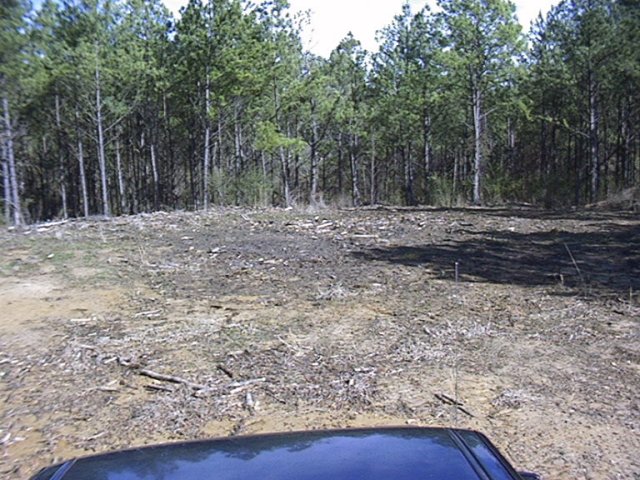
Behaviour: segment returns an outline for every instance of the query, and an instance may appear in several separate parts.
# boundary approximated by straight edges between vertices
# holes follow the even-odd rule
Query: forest
[[[191,0],[176,19],[159,0],[45,0],[37,8],[27,0],[4,0],[0,5],[0,136],[4,222],[16,225],[57,218],[122,215],[156,211],[206,209],[212,205],[279,206],[441,205],[529,203],[546,207],[584,206],[640,184],[640,5],[637,0],[564,0],[534,22],[527,36],[518,22],[514,4],[507,0],[438,0],[437,8],[412,11],[407,3],[379,34],[380,50],[367,52],[352,34],[343,39],[326,59],[305,51],[299,33],[308,24],[306,14],[294,15],[285,0]]]

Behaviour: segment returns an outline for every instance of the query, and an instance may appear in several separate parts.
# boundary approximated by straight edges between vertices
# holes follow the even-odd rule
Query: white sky
[[[378,47],[374,37],[377,31],[390,24],[394,16],[400,13],[402,6],[406,0],[289,0],[292,12],[311,10],[311,23],[302,33],[303,40],[306,47],[313,52],[326,57],[350,31],[362,44],[364,48],[370,51],[377,51]],[[559,0],[515,0],[518,18],[527,31],[530,23],[542,11],[544,15],[553,4],[557,4]],[[188,0],[164,0],[165,4],[176,14],[181,6],[186,4]],[[412,10],[416,12],[427,3],[434,5],[436,0],[409,0]]]

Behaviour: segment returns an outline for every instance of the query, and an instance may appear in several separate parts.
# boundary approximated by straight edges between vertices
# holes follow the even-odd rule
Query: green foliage
[[[450,208],[467,206],[469,202],[469,193],[472,188],[472,182],[470,178],[463,181],[458,180],[456,185],[450,175],[435,174],[430,177],[428,189],[429,193],[429,204],[440,207]]]
[[[477,164],[485,182],[481,190],[489,202],[532,201],[550,205],[587,202],[595,197],[640,183],[640,12],[633,0],[563,0],[533,26],[528,51],[515,17],[514,5],[506,0],[440,0],[438,11],[424,8],[414,13],[408,2],[379,34],[380,51],[367,53],[353,35],[346,36],[326,59],[304,51],[299,32],[306,17],[292,17],[285,0],[191,0],[175,20],[159,0],[44,0],[36,10],[25,0],[11,0],[0,3],[0,93],[9,97],[20,192],[32,219],[44,219],[60,214],[64,197],[69,215],[82,214],[80,149],[92,213],[101,202],[97,112],[102,116],[107,187],[113,210],[132,213],[166,207],[199,208],[209,200],[228,205],[291,204],[295,197],[313,203],[321,197],[353,205],[367,202],[456,205],[470,199]],[[0,141],[6,142],[7,127],[1,122]]]
[[[430,197],[430,202],[434,205],[440,207],[452,207],[456,205],[456,193],[454,192],[452,179],[439,175],[432,175],[429,180],[429,184],[428,189]]]
[[[306,147],[306,143],[302,140],[298,138],[291,138],[279,132],[276,126],[272,122],[266,121],[261,123],[257,126],[256,139],[256,149],[274,154],[278,152],[280,148],[283,148],[291,151],[295,153],[302,153]]]
[[[494,165],[487,174],[484,189],[485,189],[484,196],[487,203],[496,205],[514,202],[520,202],[525,200],[524,187],[523,183],[521,179],[515,178],[503,169],[498,166]]]
[[[270,205],[272,201],[273,187],[271,183],[258,168],[253,168],[242,173],[233,183],[234,192],[237,199],[237,204],[253,207],[266,207]]]
[[[3,0],[0,4],[0,80],[7,78],[15,80],[15,75],[21,66],[27,39],[25,34],[26,14],[28,6],[27,1],[17,0]]]
[[[274,188],[271,182],[259,168],[252,168],[237,175],[231,175],[224,171],[219,169],[214,170],[210,180],[214,203],[221,205],[227,205],[246,206],[255,208],[260,207],[265,207],[271,205]]]
[[[210,177],[210,186],[213,203],[224,206],[229,205],[233,205],[235,202],[235,192],[233,188],[233,183],[234,177],[224,170],[215,168]]]

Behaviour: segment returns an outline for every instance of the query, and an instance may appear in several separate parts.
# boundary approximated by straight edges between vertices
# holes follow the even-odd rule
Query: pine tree
[[[9,0],[0,3],[0,97],[2,104],[2,114],[3,132],[1,140],[3,157],[4,197],[6,212],[16,226],[22,224],[21,199],[17,167],[14,131],[11,109],[18,102],[19,88],[19,80],[24,72],[24,58],[26,22],[26,4],[19,0]]]
[[[495,101],[496,91],[503,87],[512,74],[517,56],[521,54],[524,46],[521,36],[521,27],[515,19],[515,5],[507,0],[440,0],[438,4],[442,10],[442,16],[451,47],[448,63],[449,74],[455,76],[460,83],[465,85],[466,95],[470,104],[474,136],[473,146],[474,158],[473,202],[481,205],[483,201],[483,183],[488,152],[487,131],[488,116],[494,108],[498,108]]]

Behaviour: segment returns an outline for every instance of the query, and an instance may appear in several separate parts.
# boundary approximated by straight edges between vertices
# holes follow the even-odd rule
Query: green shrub
[[[466,205],[468,202],[465,194],[468,190],[469,186],[469,182],[459,182],[455,192],[452,178],[448,176],[438,175],[432,175],[429,179],[428,202],[434,206],[452,208]]]
[[[257,168],[253,168],[240,175],[233,183],[234,195],[236,199],[236,204],[251,207],[265,207],[271,205],[273,186],[270,180],[264,176],[263,172]]]
[[[484,185],[483,189],[484,197],[484,202],[488,204],[502,204],[517,201],[523,201],[525,192],[525,188],[523,180],[514,178],[508,173],[496,166],[488,168],[484,181]]]
[[[260,169],[256,168],[252,168],[236,176],[222,170],[214,170],[211,176],[210,185],[213,203],[220,205],[231,205],[255,207],[263,207],[270,206],[272,202],[273,185],[269,179],[265,177]]]

